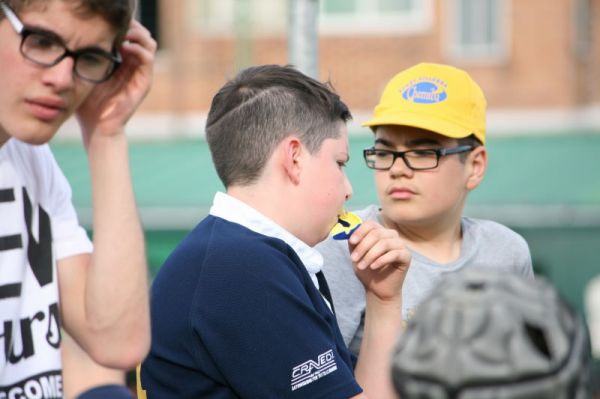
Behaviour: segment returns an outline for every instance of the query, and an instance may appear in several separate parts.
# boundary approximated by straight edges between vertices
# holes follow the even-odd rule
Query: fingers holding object
[[[388,265],[401,267],[410,262],[410,254],[396,231],[391,229],[387,229],[377,223],[369,221],[364,223],[350,238],[351,259],[360,270],[370,268],[376,270]]]

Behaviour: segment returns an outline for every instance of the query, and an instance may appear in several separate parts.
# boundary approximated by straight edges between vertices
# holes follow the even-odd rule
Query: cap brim
[[[470,129],[466,128],[450,121],[433,118],[424,115],[409,113],[399,113],[392,116],[383,116],[374,118],[361,124],[365,127],[372,127],[384,125],[394,125],[409,126],[431,131],[450,138],[463,138],[475,133]]]

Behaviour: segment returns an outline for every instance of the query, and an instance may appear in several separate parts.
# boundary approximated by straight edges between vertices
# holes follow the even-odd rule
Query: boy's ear
[[[287,176],[292,182],[293,184],[297,184],[300,182],[301,164],[301,159],[303,148],[302,144],[298,138],[294,136],[289,136],[281,142],[281,147],[283,159],[282,160],[284,170]]]
[[[480,184],[484,177],[487,167],[488,160],[487,157],[487,149],[483,146],[479,146],[472,150],[467,159],[468,173],[466,187],[469,191],[474,189]]]

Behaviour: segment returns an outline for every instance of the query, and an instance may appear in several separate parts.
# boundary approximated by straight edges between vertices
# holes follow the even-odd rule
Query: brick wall
[[[333,36],[321,35],[319,45],[320,76],[322,80],[330,79],[342,97],[353,110],[370,110],[376,102],[387,80],[400,70],[420,61],[451,63],[469,71],[484,90],[491,108],[540,109],[554,108],[563,109],[600,102],[600,0],[590,0],[591,26],[591,49],[583,60],[576,57],[574,47],[574,7],[576,0],[540,0],[512,1],[510,9],[510,49],[508,58],[500,62],[469,63],[449,59],[444,47],[447,19],[442,0],[435,0],[432,28],[425,32],[411,35],[365,36]],[[190,32],[185,22],[184,0],[163,0],[161,11],[162,49],[158,57],[154,87],[141,111],[162,112],[204,112],[209,108],[211,98],[227,77],[232,76],[239,67],[246,64],[287,63],[287,40],[283,31],[280,36],[252,37],[246,40],[250,45],[248,57],[242,57],[233,35],[212,37]]]

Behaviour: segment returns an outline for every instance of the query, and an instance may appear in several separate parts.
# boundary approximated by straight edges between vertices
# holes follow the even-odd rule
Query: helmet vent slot
[[[552,358],[546,337],[542,329],[537,326],[527,323],[524,324],[525,330],[531,341],[538,351],[541,354],[545,357],[550,360]]]
[[[466,286],[467,289],[473,291],[482,291],[486,286],[485,282],[477,282],[471,281],[473,282],[468,282]]]

